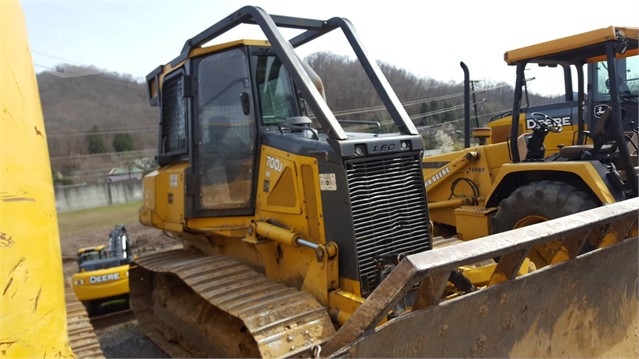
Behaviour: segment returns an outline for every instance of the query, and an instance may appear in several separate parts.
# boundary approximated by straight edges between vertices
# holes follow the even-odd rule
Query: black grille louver
[[[431,249],[424,185],[420,157],[418,153],[407,153],[402,156],[369,158],[345,161],[356,243],[356,252],[361,286],[364,295],[370,293],[380,282],[376,266],[375,259],[382,257],[394,257],[411,254]]]
[[[186,133],[187,129],[186,120],[187,122],[187,107],[183,89],[183,76],[176,76],[166,81],[162,90],[162,119],[160,125],[161,134],[160,155],[166,155],[186,153],[187,149]]]

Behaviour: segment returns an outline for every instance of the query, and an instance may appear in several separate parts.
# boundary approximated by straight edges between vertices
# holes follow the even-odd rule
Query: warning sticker
[[[336,178],[334,173],[325,173],[323,174],[319,174],[320,182],[320,190],[323,191],[336,191],[337,189]]]

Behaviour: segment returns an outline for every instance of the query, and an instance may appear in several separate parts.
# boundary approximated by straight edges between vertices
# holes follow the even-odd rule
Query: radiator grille
[[[409,153],[404,156],[399,156],[346,161],[346,171],[353,216],[357,258],[361,285],[364,296],[380,284],[374,259],[381,256],[394,256],[411,254],[431,249],[426,203],[420,156],[414,153]]]

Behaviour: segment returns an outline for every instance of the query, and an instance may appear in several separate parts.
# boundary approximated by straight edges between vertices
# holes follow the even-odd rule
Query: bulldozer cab
[[[301,146],[306,152],[323,151],[316,145],[326,142],[341,157],[361,156],[366,154],[402,151],[422,151],[421,139],[415,127],[374,61],[369,59],[350,23],[341,17],[324,21],[267,15],[260,8],[248,6],[212,26],[186,42],[180,56],[167,65],[161,66],[147,76],[151,104],[161,107],[161,122],[158,157],[159,166],[189,162],[185,208],[186,218],[205,217],[245,216],[255,213],[256,195],[266,189],[256,187],[261,147],[272,133],[293,138],[306,144]],[[360,61],[387,113],[374,121],[364,118],[340,122],[327,106],[322,81],[294,50],[299,47],[336,29],[341,29]],[[219,36],[241,24],[257,24],[262,30],[267,40],[241,40],[211,45]],[[267,156],[265,165],[270,173],[282,170],[282,159]],[[300,33],[287,40],[279,29],[295,29]],[[277,146],[287,148],[287,144],[280,142]]]

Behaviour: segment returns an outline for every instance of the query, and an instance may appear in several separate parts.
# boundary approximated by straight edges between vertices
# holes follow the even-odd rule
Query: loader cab
[[[507,62],[511,65],[526,62],[526,76],[531,78],[530,70],[534,71],[533,75],[542,76],[547,79],[552,79],[563,84],[563,88],[557,88],[557,92],[562,94],[559,101],[539,104],[530,103],[528,93],[528,79],[524,78],[521,86],[520,103],[519,134],[526,133],[532,134],[536,124],[531,118],[533,113],[543,113],[559,121],[563,130],[558,133],[548,133],[544,140],[546,157],[558,153],[560,147],[593,142],[583,133],[594,128],[603,113],[610,105],[611,97],[609,64],[601,38],[595,38],[597,31],[593,31],[587,40],[597,42],[599,46],[592,44],[587,48],[577,49],[571,48],[571,43],[562,39],[553,41],[556,47],[550,47],[546,44],[532,46],[507,52],[504,56],[511,56]],[[623,127],[626,132],[636,129],[638,123],[637,104],[637,90],[639,86],[639,58],[637,49],[630,45],[623,53],[616,52],[613,70],[619,96]],[[504,142],[511,137],[511,110],[492,117],[487,125],[491,130],[490,143]],[[631,40],[636,34],[636,29],[617,28],[612,27],[598,30],[612,33],[616,30],[625,31],[624,35]],[[512,56],[520,56],[516,60]],[[554,49],[550,53],[548,48]]]
[[[637,49],[628,51],[622,56],[616,57],[615,61],[618,94],[622,111],[623,131],[634,131],[639,125],[638,119],[639,78],[639,57]],[[610,105],[612,98],[611,84],[608,63],[604,60],[588,64],[588,93],[586,110],[587,114],[588,127],[593,129],[601,116]]]
[[[564,161],[577,160],[598,161],[607,168],[606,178],[613,182],[615,187],[632,197],[637,195],[636,154],[633,159],[629,151],[629,138],[637,133],[637,75],[639,71],[637,64],[639,29],[630,28],[609,27],[506,52],[504,56],[507,63],[516,67],[516,80],[514,101],[512,113],[521,116],[511,116],[509,143],[510,152],[513,164],[524,161]],[[562,119],[546,113],[524,111],[522,103],[526,80],[525,69],[530,64],[553,67],[562,66],[566,75],[566,84],[571,83],[567,68],[573,68],[576,74],[576,100],[579,105],[576,109],[576,131],[572,127],[564,134]],[[537,149],[529,147],[522,152],[517,140],[523,132],[521,121],[525,115],[525,122],[531,122],[539,132],[534,129],[530,140],[537,144]],[[564,135],[555,137],[567,141],[558,145],[559,153],[554,156],[545,155],[544,147],[549,143],[544,141],[549,131]],[[584,73],[584,68],[589,69],[588,76]]]

